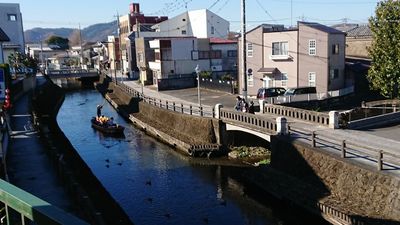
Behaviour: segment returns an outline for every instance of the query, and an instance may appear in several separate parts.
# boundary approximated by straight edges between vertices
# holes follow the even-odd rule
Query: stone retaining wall
[[[318,150],[299,142],[291,142],[284,138],[274,137],[271,143],[272,150],[271,161],[271,167],[276,170],[286,174],[312,186],[312,190],[303,190],[307,195],[307,192],[312,192],[308,200],[313,204],[321,203],[331,206],[356,218],[369,224],[396,224],[400,219],[400,180],[383,172],[377,172],[374,168],[365,166]],[[293,183],[293,187],[299,184]]]

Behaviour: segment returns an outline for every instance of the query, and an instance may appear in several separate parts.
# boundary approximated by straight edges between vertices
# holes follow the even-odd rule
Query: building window
[[[186,33],[187,35],[186,30],[182,30],[181,33],[182,35],[186,35]]]
[[[283,87],[287,87],[288,76],[287,73],[281,73],[281,86]]]
[[[331,69],[330,72],[330,78],[331,80],[336,79],[339,77],[339,70],[337,69]]]
[[[214,34],[215,33],[215,29],[214,26],[211,26],[211,34]]]
[[[11,21],[17,21],[17,15],[15,14],[8,14],[8,20]]]
[[[210,57],[209,51],[198,51],[198,59],[209,59]]]
[[[309,72],[309,76],[308,74],[309,80],[309,86],[311,87],[315,87],[316,85],[316,73],[314,72]]]
[[[234,58],[235,57],[236,59],[237,55],[237,51],[235,50],[228,50],[227,52],[227,56],[230,57]]]
[[[210,52],[210,59],[220,59],[222,58],[222,54],[221,50],[213,50],[211,51]]]
[[[272,55],[288,55],[288,42],[273,42],[272,45]]]
[[[339,54],[339,44],[333,44],[332,47],[332,54]]]
[[[247,57],[253,57],[253,43],[247,43]]]
[[[310,40],[309,41],[309,55],[316,55],[316,40],[314,39]]]

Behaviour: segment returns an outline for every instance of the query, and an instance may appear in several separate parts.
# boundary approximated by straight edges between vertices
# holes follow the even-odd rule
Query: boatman
[[[97,105],[97,117],[100,117],[101,115],[101,111],[103,106],[101,105]]]

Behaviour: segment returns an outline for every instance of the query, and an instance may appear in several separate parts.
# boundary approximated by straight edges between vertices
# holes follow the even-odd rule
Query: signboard
[[[6,87],[5,82],[5,73],[3,68],[0,68],[0,103],[3,103],[5,99],[5,91]]]

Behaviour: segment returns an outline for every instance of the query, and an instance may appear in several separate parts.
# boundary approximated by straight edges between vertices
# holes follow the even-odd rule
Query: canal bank
[[[371,168],[367,168],[349,161],[343,160],[299,142],[292,142],[292,140],[276,137],[271,140],[272,151],[271,166],[266,168],[255,168],[249,172],[242,173],[244,178],[280,199],[293,203],[313,213],[322,217],[335,224],[399,224],[399,180],[382,173],[376,172]],[[115,94],[112,98],[107,98],[118,108],[118,104],[114,100],[119,98]],[[156,133],[163,126],[154,127]],[[136,110],[140,110],[140,103]],[[155,117],[155,121],[161,117]]]
[[[63,184],[78,210],[78,214],[92,224],[131,224],[130,220],[124,212],[97,179],[81,158],[59,127],[56,121],[56,115],[64,100],[64,91],[50,81],[48,81],[36,90],[32,99],[33,119],[34,124],[38,126],[40,134],[46,147],[46,152],[51,160]]]

